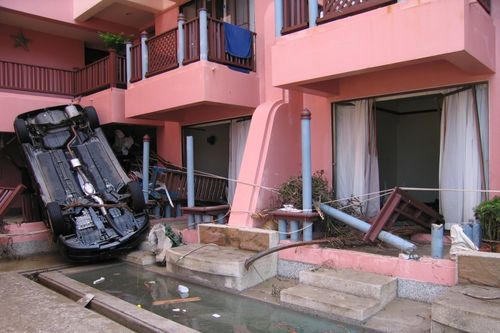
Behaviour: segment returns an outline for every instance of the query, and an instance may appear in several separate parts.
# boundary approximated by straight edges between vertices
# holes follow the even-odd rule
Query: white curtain
[[[335,171],[337,197],[342,198],[362,195],[379,191],[379,177],[378,160],[376,144],[376,132],[375,113],[372,100],[361,100],[353,102],[354,105],[336,105],[336,112],[335,122],[336,134],[336,173]],[[366,202],[362,206],[362,212],[369,217],[377,215],[380,210],[380,200],[376,198]],[[363,196],[359,198],[364,201],[370,197]]]
[[[239,174],[240,167],[249,130],[251,120],[231,120],[229,142],[230,147],[229,152],[229,158],[228,179],[237,179]],[[232,203],[236,186],[236,182],[232,181],[228,181],[228,201],[230,204]]]
[[[486,186],[486,175],[484,166],[487,165],[482,157],[487,156],[487,149],[483,152],[483,148],[487,147],[487,139],[481,129],[487,130],[487,116],[488,112],[487,103],[487,88],[479,87],[479,89],[472,88],[445,96],[443,100],[441,123],[440,159],[439,180],[441,189],[454,189],[479,190]],[[481,202],[481,192],[456,191],[440,191],[440,208],[445,220],[447,229],[454,224],[466,222],[474,218],[473,209]],[[484,143],[481,139],[483,134]]]

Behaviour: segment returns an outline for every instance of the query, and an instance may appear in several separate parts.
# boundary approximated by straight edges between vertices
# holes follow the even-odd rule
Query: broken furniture
[[[171,248],[166,251],[166,269],[169,273],[189,278],[205,285],[231,289],[240,291],[256,285],[276,275],[278,262],[278,254],[274,253],[258,260],[247,270],[244,266],[246,260],[258,252],[277,246],[278,242],[278,233],[274,231],[252,228],[240,228],[214,224],[198,224],[199,244],[192,244]]]
[[[406,218],[427,229],[431,230],[431,224],[443,224],[444,222],[442,216],[432,209],[419,201],[415,199],[399,188],[395,188],[377,216],[371,221],[371,226],[364,236],[364,240],[374,241],[382,230],[383,229],[390,229],[400,217]]]
[[[296,211],[292,211],[280,209],[271,212],[270,214],[273,218],[278,220],[278,225],[279,237],[280,241],[283,240],[289,239],[292,241],[299,241],[299,236],[301,232],[300,226],[302,226],[302,229],[309,225],[312,229],[312,224],[307,224],[307,222],[312,222],[317,221],[319,217],[319,213]],[[307,239],[302,239],[305,241]]]
[[[1,221],[6,213],[17,196],[21,194],[26,188],[24,185],[20,184],[15,187],[0,187],[0,221]]]
[[[164,200],[164,217],[181,216],[181,207],[186,205],[187,199],[187,173],[181,169],[172,166],[166,167],[160,167],[154,166],[151,181],[152,184],[151,189],[161,189],[160,183],[164,184],[175,206],[175,216],[172,211],[172,207],[169,204],[168,200]],[[227,190],[227,179],[215,177],[195,172],[194,176],[195,196],[195,202],[201,206],[227,204],[226,194]]]
[[[195,224],[206,223],[212,223],[214,222],[218,224],[225,224],[225,218],[230,208],[230,205],[216,205],[218,206],[194,207],[184,207],[181,209],[184,214],[189,215],[193,215]]]

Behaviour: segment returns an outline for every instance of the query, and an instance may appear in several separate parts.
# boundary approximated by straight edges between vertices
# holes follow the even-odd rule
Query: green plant
[[[117,34],[108,32],[99,32],[98,35],[101,40],[105,43],[107,48],[112,49],[119,50],[123,48],[124,48],[124,44],[131,40],[133,37],[132,35],[128,36],[126,36],[122,33]]]
[[[485,201],[478,205],[474,210],[475,215],[480,221],[482,229],[483,234],[483,238],[487,240],[493,240],[500,241],[500,197],[496,197],[491,200]]]

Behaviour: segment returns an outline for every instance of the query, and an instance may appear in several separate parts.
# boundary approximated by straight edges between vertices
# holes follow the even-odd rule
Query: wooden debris
[[[202,299],[199,297],[190,297],[186,298],[171,299],[165,300],[157,300],[152,303],[152,305],[156,306],[158,305],[173,304],[189,302],[194,302],[199,301]]]

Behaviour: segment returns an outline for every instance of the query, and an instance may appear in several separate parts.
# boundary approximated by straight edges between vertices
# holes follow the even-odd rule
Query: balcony
[[[294,15],[285,14],[282,28],[277,24],[277,33],[288,33],[278,38],[272,49],[272,82],[275,87],[292,88],[326,96],[337,96],[342,89],[342,81],[350,77],[362,77],[370,73],[396,71],[403,73],[405,68],[420,68],[426,64],[445,64],[456,72],[471,76],[483,76],[494,72],[495,64],[495,35],[493,23],[488,11],[488,1],[426,0],[409,0],[392,4],[388,1],[371,0],[365,1],[349,1],[353,6],[332,10],[328,5],[345,1],[325,1],[322,17],[314,20],[314,24],[308,24],[309,28],[299,31],[311,9],[307,0],[285,0],[283,9]],[[293,3],[295,10],[289,8]]]
[[[113,50],[110,55],[86,66],[82,69],[68,70],[30,65],[4,61],[0,61],[0,88],[4,89],[25,91],[33,93],[58,95],[72,97],[83,96],[112,87],[125,88],[126,84],[125,57],[117,55]]]
[[[249,37],[249,55],[244,57],[233,56],[227,49],[225,27],[224,22],[207,17],[206,12],[202,10],[199,17],[186,21],[180,15],[178,27],[148,39],[143,38],[140,44],[127,46],[130,63],[126,65],[130,70],[129,79],[131,83],[126,93],[126,116],[156,118],[159,113],[164,120],[164,113],[174,110],[215,106],[222,106],[251,109],[255,108],[259,103],[258,79],[255,73],[255,33],[245,30],[244,34]]]

